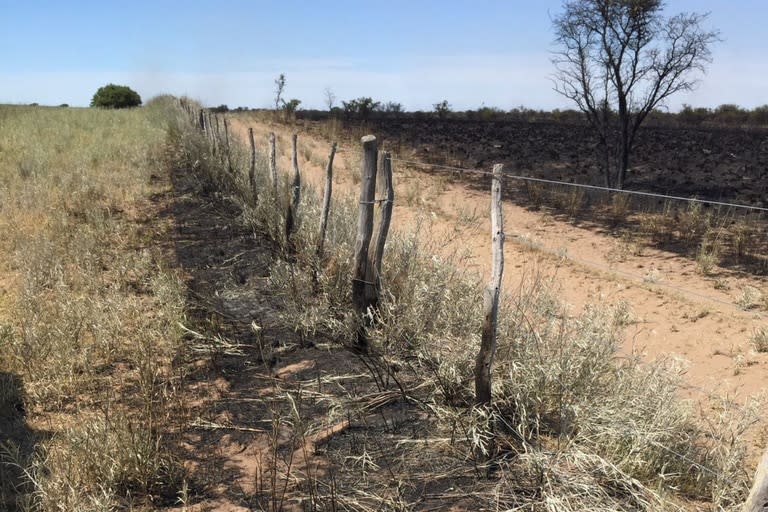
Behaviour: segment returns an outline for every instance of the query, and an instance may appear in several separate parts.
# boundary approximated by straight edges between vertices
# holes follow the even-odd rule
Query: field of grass
[[[111,510],[142,505],[150,495],[175,494],[181,474],[163,448],[162,433],[167,429],[175,377],[169,364],[179,345],[178,321],[183,313],[183,287],[176,272],[165,265],[160,250],[152,245],[157,234],[142,228],[151,212],[150,196],[163,188],[155,183],[163,172],[164,113],[159,105],[128,111],[0,106],[0,461],[0,510]]]
[[[323,255],[316,254],[319,194],[304,185],[295,234],[285,240],[285,215],[289,186],[285,178],[273,189],[262,154],[258,155],[254,185],[248,182],[249,154],[238,140],[203,134],[172,98],[162,98],[134,111],[116,111],[0,107],[0,466],[0,507],[24,510],[155,510],[180,504],[186,509],[204,508],[212,488],[236,485],[222,473],[221,480],[189,491],[184,455],[166,441],[192,432],[183,402],[188,398],[189,339],[209,338],[219,345],[209,367],[225,376],[221,353],[257,352],[232,373],[257,379],[290,353],[321,346],[341,361],[359,321],[351,314],[349,282],[357,205],[347,200],[334,202]],[[436,258],[426,218],[418,229],[391,235],[381,278],[387,288],[369,329],[370,351],[357,357],[367,377],[344,375],[328,382],[300,380],[297,392],[282,392],[263,402],[273,421],[245,431],[254,444],[262,434],[270,443],[261,479],[243,502],[256,509],[281,510],[287,495],[303,510],[404,510],[422,507],[425,489],[414,484],[413,475],[447,484],[439,492],[444,507],[531,510],[738,510],[749,484],[742,433],[754,416],[713,397],[714,410],[701,412],[679,397],[682,370],[673,360],[648,364],[618,351],[624,328],[632,319],[626,304],[599,304],[574,317],[567,315],[550,282],[534,275],[503,299],[494,372],[494,407],[472,407],[472,374],[482,318],[481,283],[459,266],[462,255]],[[177,257],[167,247],[171,226],[163,222],[155,198],[175,194],[168,172],[194,182],[193,189],[217,209],[228,200],[239,227],[270,244],[274,252],[264,283],[276,312],[258,322],[270,325],[270,333],[243,317],[258,345],[217,335],[220,320],[207,322],[212,336],[181,329],[189,295]],[[306,466],[321,455],[332,470],[302,473],[277,459],[301,451]],[[309,440],[345,417],[335,443],[331,432],[322,451]],[[216,283],[208,290],[218,301],[235,293]],[[348,400],[343,403],[320,391],[323,384]],[[328,406],[306,415],[308,399]],[[195,453],[198,460],[223,458],[222,453]],[[288,346],[286,331],[297,335],[302,342]],[[399,441],[381,450],[381,436]],[[261,404],[257,390],[242,400]],[[388,423],[385,404],[400,416]],[[385,433],[371,417],[384,417]],[[271,388],[288,385],[274,377]],[[209,422],[208,429],[230,427]],[[215,225],[223,233],[233,226]]]

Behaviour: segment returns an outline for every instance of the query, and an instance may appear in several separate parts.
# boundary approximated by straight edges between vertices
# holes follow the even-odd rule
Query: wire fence
[[[681,201],[693,203],[699,203],[738,209],[764,212],[768,212],[768,208],[697,198],[670,195],[648,192],[613,188],[586,184],[566,182],[520,175],[515,175],[504,171],[503,177],[509,179],[553,185],[599,191],[612,193],[654,198],[669,201]],[[492,176],[492,172],[474,168],[463,168],[415,161],[393,157],[392,160],[410,165],[449,170],[453,172]]]
[[[768,244],[765,235],[768,208],[729,202],[619,189],[516,175],[505,172],[503,178],[543,188],[505,189],[505,197],[511,197],[519,205],[558,212],[573,220],[604,224],[615,237],[626,236],[631,242],[673,252],[694,259],[700,272],[709,278],[717,273],[717,266],[763,275],[768,272]],[[658,276],[644,275],[590,258],[578,257],[568,253],[567,244],[550,245],[543,241],[530,241],[530,235],[507,228],[507,232],[533,248],[587,267],[642,283],[670,290],[687,297],[706,301],[726,307],[734,311],[745,312],[745,307],[736,300],[729,300],[661,280]],[[391,159],[407,166],[423,167],[460,176],[465,174],[491,176],[491,172],[483,169],[467,168],[420,162],[401,158]],[[631,196],[653,200],[658,204],[635,205],[616,199]],[[588,191],[611,196],[606,199],[586,198],[574,191]],[[763,320],[764,314],[753,312],[755,317]],[[563,194],[557,189],[570,189],[570,193]],[[672,203],[684,203],[686,207],[681,207]],[[705,211],[704,206],[714,207]]]
[[[606,194],[632,196],[656,199],[666,202],[675,201],[691,204],[703,204],[750,212],[768,212],[767,208],[718,201],[714,201],[637,191],[615,189],[606,187],[566,182],[504,173],[504,178],[526,183],[530,183],[581,190],[587,190]],[[570,256],[559,247],[537,245],[536,249],[570,260],[583,266],[590,267],[615,275],[620,275],[626,278],[648,282],[644,276],[587,259]],[[491,171],[426,163],[392,157],[391,161],[413,166],[426,167],[461,175],[468,174],[492,177]],[[693,467],[719,478],[726,478],[726,476],[711,468],[703,465],[684,454],[648,437],[648,443],[688,463]],[[741,311],[734,303],[679,286],[667,283],[656,282],[648,284],[673,290],[679,293],[720,304]],[[361,200],[360,204],[374,205],[392,201],[387,198],[373,198],[366,200]],[[206,122],[201,114],[199,123],[202,129]],[[378,285],[378,283],[352,279],[370,285]],[[628,429],[627,433],[634,436],[637,432]],[[704,393],[709,393],[701,388],[692,388]],[[515,233],[520,239],[525,236],[521,233]]]

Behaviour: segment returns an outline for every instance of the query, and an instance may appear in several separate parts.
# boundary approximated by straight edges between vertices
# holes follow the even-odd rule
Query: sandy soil
[[[429,433],[431,420],[396,392],[378,391],[363,360],[329,340],[304,338],[280,322],[280,298],[271,294],[267,282],[273,249],[238,223],[238,208],[219,194],[201,194],[182,172],[173,176],[174,195],[164,209],[175,224],[172,252],[188,278],[189,323],[204,339],[186,378],[185,417],[191,427],[173,437],[189,476],[189,489],[178,511],[301,510],[308,494],[334,495],[328,484],[355,491],[339,499],[356,500],[378,510],[383,502],[394,506],[401,498],[426,510],[477,510],[478,481],[464,457],[452,452],[450,443]],[[764,310],[742,311],[736,303],[745,285],[766,291],[766,280],[723,268],[707,279],[697,273],[693,260],[646,246],[642,251],[625,251],[611,234],[583,221],[580,225],[506,201],[504,208],[506,243],[505,289],[513,294],[523,279],[538,273],[553,282],[571,314],[578,314],[586,304],[629,303],[635,321],[626,331],[625,350],[640,351],[648,360],[669,356],[687,360],[687,395],[709,408],[709,393],[728,393],[741,401],[761,391],[768,355],[753,352],[747,339],[755,327],[765,324]],[[467,251],[463,263],[487,280],[490,263],[489,194],[478,187],[394,163],[396,189],[393,229],[409,230],[418,222],[426,222],[439,255]],[[290,170],[291,126],[258,122],[248,117],[231,117],[233,132],[245,140],[248,126],[253,128],[258,149],[266,150],[269,131],[277,133],[279,169]],[[299,132],[299,163],[304,181],[320,188],[331,143],[320,135]],[[359,143],[341,142],[334,167],[334,196],[358,194]],[[762,451],[764,425],[758,425],[752,437],[754,454]],[[366,476],[366,459],[381,464],[378,480]],[[729,289],[715,288],[715,280],[728,283]],[[412,450],[413,443],[427,443],[422,450]],[[264,493],[264,489],[283,489],[282,493]]]
[[[629,250],[620,239],[592,225],[561,220],[545,211],[534,211],[508,201],[503,207],[506,236],[504,284],[507,290],[517,290],[523,277],[536,273],[552,278],[572,313],[576,314],[587,304],[614,304],[623,300],[630,306],[635,322],[626,332],[626,350],[637,350],[649,359],[672,356],[685,361],[691,399],[704,399],[709,393],[726,393],[741,400],[761,392],[768,364],[768,354],[754,352],[748,340],[755,328],[766,325],[766,312],[761,308],[744,311],[737,303],[747,286],[768,292],[768,279],[721,267],[706,278],[697,272],[695,261],[681,255],[649,247]],[[467,263],[487,279],[490,263],[489,195],[450,178],[446,173],[428,173],[396,161],[394,166],[396,192],[393,229],[407,229],[419,219],[428,218],[433,236],[447,240],[442,246],[448,253],[461,248],[470,251]],[[299,132],[299,163],[303,178],[320,189],[330,144],[326,138],[306,132]],[[258,148],[266,148],[267,134],[273,130],[278,136],[278,168],[290,170],[290,136],[295,127],[240,117],[233,120],[234,131],[244,137],[249,126],[253,128]],[[334,194],[358,194],[354,178],[360,160],[359,144],[341,142],[334,167]]]

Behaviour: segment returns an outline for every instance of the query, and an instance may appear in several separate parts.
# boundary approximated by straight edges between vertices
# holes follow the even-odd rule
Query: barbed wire
[[[768,212],[768,208],[720,201],[662,194],[632,190],[619,189],[601,186],[566,182],[513,174],[504,171],[503,177],[515,180],[544,183],[554,185],[579,188],[631,195],[656,198],[670,200],[692,202],[726,207],[764,212]],[[465,168],[420,162],[393,157],[391,160],[413,165],[449,170],[455,172],[476,174],[492,176],[493,172],[474,168]]]

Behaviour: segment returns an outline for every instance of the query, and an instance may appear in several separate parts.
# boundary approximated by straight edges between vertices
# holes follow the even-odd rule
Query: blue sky
[[[158,93],[187,94],[211,105],[266,107],[272,102],[275,77],[282,72],[287,76],[286,97],[302,99],[304,107],[322,107],[324,89],[330,86],[339,100],[371,95],[376,100],[401,102],[407,109],[431,109],[431,105],[446,98],[457,109],[494,106],[506,109],[522,105],[534,108],[568,108],[568,102],[552,91],[550,53],[554,49],[550,18],[561,9],[561,0],[389,1],[384,2],[318,1],[216,1],[48,2],[0,0],[0,102],[87,105],[95,89],[108,82],[130,85],[146,99]],[[768,2],[761,0],[667,0],[669,13],[684,11],[712,12],[708,25],[719,29],[724,40],[714,48],[714,60],[696,92],[672,98],[667,106],[674,111],[683,103],[713,107],[726,102],[751,107],[768,103],[768,41],[763,28],[768,15]]]

